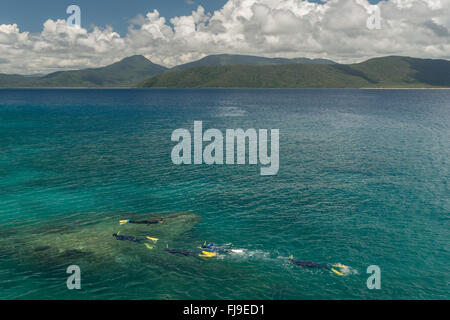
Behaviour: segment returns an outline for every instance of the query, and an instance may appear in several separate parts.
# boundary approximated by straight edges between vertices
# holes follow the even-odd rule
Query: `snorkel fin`
[[[150,240],[154,242],[156,242],[160,239],[158,238],[157,238],[146,236],[146,239]]]
[[[340,276],[344,276],[344,274],[340,272],[333,268],[330,269],[330,270]]]
[[[338,263],[331,266],[336,267],[334,268],[331,268],[330,270],[338,275],[343,276],[344,276],[343,270],[344,271],[348,270],[348,266]],[[340,268],[340,271],[338,271],[335,268],[336,268]]]
[[[209,258],[211,257],[215,257],[218,255],[214,252],[202,251],[202,253],[197,256],[201,257],[205,257]]]

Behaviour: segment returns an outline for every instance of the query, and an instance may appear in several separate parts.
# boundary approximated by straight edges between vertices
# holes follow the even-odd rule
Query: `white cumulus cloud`
[[[430,58],[450,58],[450,0],[389,0],[378,3],[382,19],[380,30],[371,30],[366,27],[370,4],[365,0],[329,0],[322,4],[299,0],[229,0],[221,9],[208,13],[200,6],[189,15],[166,19],[155,10],[132,20],[127,34],[122,36],[109,27],[103,28],[94,27],[90,29],[67,26],[64,20],[46,20],[40,33],[21,32],[18,25],[0,25],[0,73],[47,73],[52,71],[92,67],[109,64],[129,55],[142,54],[154,62],[169,66],[191,61],[209,54],[225,53],[261,55],[271,57],[294,57],[329,58],[341,62],[355,62],[376,56],[393,55],[405,55]]]

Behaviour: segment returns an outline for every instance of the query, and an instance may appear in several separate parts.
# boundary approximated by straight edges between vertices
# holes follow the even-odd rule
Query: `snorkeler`
[[[190,256],[195,254],[193,252],[181,249],[171,249],[165,248],[164,250],[168,252],[168,253],[175,254],[181,254],[185,256]]]
[[[309,261],[300,260],[296,260],[291,256],[289,260],[289,261],[295,265],[304,267],[313,268],[317,268],[329,270],[341,276],[345,275],[341,272],[348,270],[348,267],[344,265],[340,264],[336,264],[331,267],[328,266]],[[337,268],[338,268],[342,271],[338,271],[335,268]],[[333,269],[332,267],[336,267],[334,268]]]
[[[132,236],[128,236],[120,235],[116,233],[115,233],[111,236],[115,237],[116,240],[123,241],[128,241],[137,242],[139,241],[136,237]],[[141,238],[140,240],[142,240]]]
[[[226,253],[231,251],[226,249],[225,249],[214,246],[214,244],[213,243],[209,243],[207,246],[205,241],[205,243],[200,247],[205,251],[220,253]]]
[[[173,249],[165,248],[164,250],[171,254],[180,254],[186,256],[197,256],[205,258],[210,258],[218,256],[216,252],[204,251],[200,252],[202,253],[198,253],[191,251],[180,249]]]
[[[165,221],[163,219],[155,220],[146,220],[136,221],[128,219],[124,220],[120,220],[119,223],[122,225],[127,223],[136,224],[143,224],[148,225],[162,223]]]
[[[203,245],[202,244],[201,249],[203,249],[203,252],[218,253],[228,253],[243,254],[245,251],[245,249],[225,249],[220,247],[216,247],[213,243],[208,243],[210,244],[206,245],[206,240]]]
[[[127,241],[138,242],[146,240],[150,240],[156,243],[159,239],[158,238],[146,236],[145,238],[138,238],[134,236],[131,236],[119,235],[119,231],[118,233],[114,233],[112,236],[117,240],[122,241]]]
[[[292,258],[290,258],[289,261],[295,265],[304,267],[315,268],[320,268],[329,270],[330,268],[327,266],[319,264],[314,262],[308,261],[299,260],[295,260]]]

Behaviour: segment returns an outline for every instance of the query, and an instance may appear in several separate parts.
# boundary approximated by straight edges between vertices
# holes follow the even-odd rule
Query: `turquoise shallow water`
[[[0,90],[0,299],[360,299],[449,299],[450,267],[449,213],[450,209],[450,91],[413,90],[167,90]],[[171,161],[171,132],[179,127],[192,130],[194,120],[202,120],[205,128],[280,128],[280,170],[278,176],[260,177],[258,166],[174,166]],[[109,237],[92,238],[111,227],[120,230],[117,220],[130,214],[186,212],[197,214],[202,220],[184,232],[170,238],[170,247],[194,250],[206,240],[228,248],[243,249],[243,253],[223,255],[215,259],[175,256],[116,241]],[[98,255],[88,259],[70,254],[57,264],[48,253],[35,257],[29,254],[44,235],[51,245],[60,246],[72,233],[74,241],[99,243]],[[291,253],[295,258],[324,264],[345,263],[352,271],[343,278],[322,270],[300,268],[286,262]],[[82,269],[82,291],[69,291],[66,287],[66,266],[78,263]],[[373,263],[382,269],[382,290],[368,290],[366,268]],[[168,245],[163,238],[156,246]]]

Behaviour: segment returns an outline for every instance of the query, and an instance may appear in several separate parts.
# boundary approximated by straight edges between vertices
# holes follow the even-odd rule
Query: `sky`
[[[69,5],[78,5],[82,10],[83,25],[88,28],[92,25],[102,26],[111,25],[120,35],[125,35],[129,25],[129,21],[140,14],[145,15],[146,13],[157,9],[161,15],[169,18],[177,16],[190,14],[198,5],[202,5],[207,11],[217,10],[226,3],[226,0],[7,0],[3,0],[0,4],[0,24],[18,24],[21,30],[33,32],[41,32],[43,24],[47,19],[63,19],[67,18],[66,9]]]
[[[390,55],[404,55],[427,58],[450,58],[450,0],[322,0],[116,0],[3,0],[0,4],[0,73],[33,74],[106,65],[134,54],[142,54],[152,61],[169,67],[201,58],[209,54],[227,53],[248,54],[271,57],[292,57],[327,58],[344,63],[359,62],[372,57]],[[67,26],[65,19],[69,16],[65,9],[73,3],[81,8],[81,28]],[[376,4],[380,13],[380,29],[367,27],[367,21],[374,13],[370,6]]]

